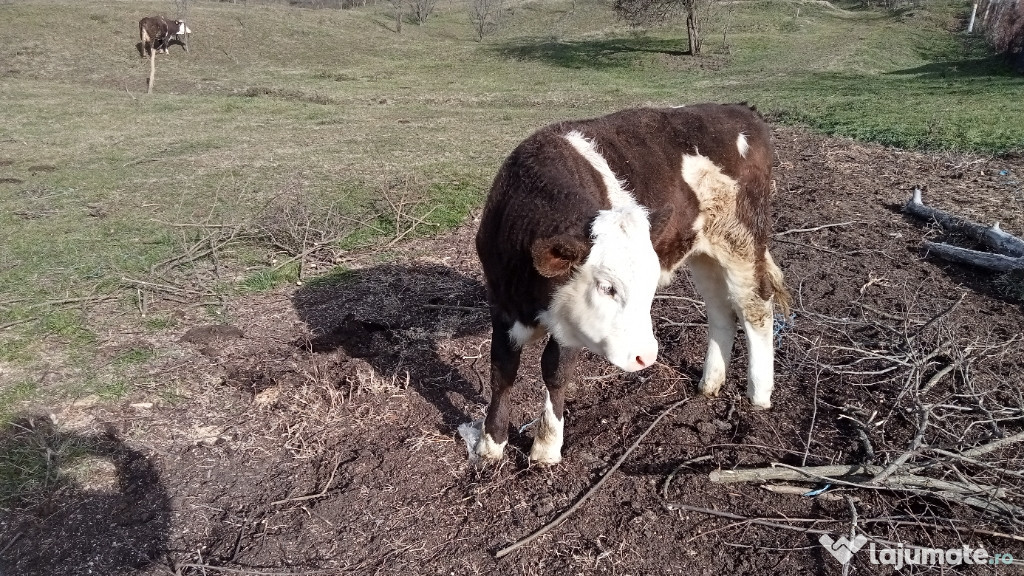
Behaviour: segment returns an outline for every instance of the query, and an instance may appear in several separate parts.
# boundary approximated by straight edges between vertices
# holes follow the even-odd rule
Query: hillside
[[[509,3],[500,30],[478,41],[462,0],[444,1],[422,27],[408,20],[398,34],[386,3],[345,11],[298,8],[279,3],[187,2],[191,43],[158,57],[154,94],[146,95],[147,62],[138,53],[137,21],[148,14],[175,16],[181,1],[19,0],[0,3],[0,572],[22,575],[214,574],[632,573],[847,574],[807,531],[770,528],[748,521],[760,517],[847,534],[854,508],[862,531],[891,542],[948,547],[966,542],[1022,557],[1017,520],[933,493],[852,488],[815,498],[768,492],[757,485],[711,485],[712,470],[765,466],[909,462],[931,477],[1000,487],[996,496],[1021,507],[1021,443],[992,444],[1021,436],[1022,282],[1013,274],[990,276],[923,256],[920,242],[939,233],[899,213],[912,189],[923,187],[929,204],[1024,234],[1024,82],[961,30],[966,4],[936,0],[888,12],[850,2],[721,1],[699,58],[685,54],[685,30],[676,24],[641,32],[616,21],[609,2],[548,0]],[[798,302],[791,318],[779,318],[776,409],[753,413],[741,401],[746,352],[740,343],[721,399],[693,398],[706,344],[703,310],[683,273],[655,302],[654,319],[663,350],[657,368],[626,376],[587,355],[570,399],[565,463],[549,470],[526,463],[532,431],[515,431],[503,466],[483,471],[469,467],[457,426],[478,417],[486,404],[489,336],[484,291],[472,244],[475,219],[497,167],[517,142],[550,121],[598,115],[629,106],[669,106],[703,101],[748,101],[771,121],[777,149],[774,253]],[[688,403],[663,421],[587,507],[533,546],[498,564],[492,555],[576,502],[667,405],[689,397]],[[517,390],[514,423],[527,425],[539,403],[537,349],[530,349]],[[672,507],[664,499],[741,516],[730,521]],[[860,555],[857,573],[892,574]],[[984,450],[968,460],[939,456],[931,448],[957,454]],[[922,430],[912,416],[923,409],[933,418]]]

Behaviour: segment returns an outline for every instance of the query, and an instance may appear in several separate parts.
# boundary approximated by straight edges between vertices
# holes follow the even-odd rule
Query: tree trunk
[[[689,51],[692,56],[696,56],[700,54],[700,45],[699,32],[696,25],[696,18],[692,9],[689,9],[687,16],[687,29],[689,44]]]

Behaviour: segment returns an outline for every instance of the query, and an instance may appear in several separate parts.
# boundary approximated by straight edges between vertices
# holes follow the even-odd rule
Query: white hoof
[[[723,384],[723,380],[716,381],[712,381],[702,378],[698,385],[698,391],[703,395],[709,397],[717,397]]]
[[[507,442],[496,443],[488,432],[481,436],[474,449],[475,454],[484,462],[494,462],[499,460],[503,457],[503,453]]]
[[[560,452],[560,446],[555,446],[543,443],[538,438],[534,443],[531,449],[530,456],[531,463],[547,466],[551,466],[559,464],[562,460]]]

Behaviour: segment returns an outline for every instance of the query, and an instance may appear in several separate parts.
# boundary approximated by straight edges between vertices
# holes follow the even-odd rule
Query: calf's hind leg
[[[729,364],[736,331],[737,318],[730,300],[730,293],[724,270],[718,262],[706,254],[695,254],[687,263],[696,288],[704,300],[708,323],[709,339],[702,379],[698,386],[698,391],[707,396],[717,396],[724,381]]]
[[[749,355],[747,395],[755,409],[770,409],[774,375],[773,324],[773,304],[771,299],[763,299],[759,294],[755,273],[755,263],[733,257],[727,266],[705,254],[694,255],[688,264],[697,288],[705,300],[709,327],[709,343],[703,376],[699,386],[699,392],[711,396],[716,395],[725,379],[736,331],[737,318],[742,322]]]

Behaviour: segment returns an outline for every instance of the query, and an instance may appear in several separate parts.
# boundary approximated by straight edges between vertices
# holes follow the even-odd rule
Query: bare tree
[[[469,6],[470,14],[470,20],[478,37],[478,41],[482,41],[485,36],[491,34],[499,29],[504,8],[503,4],[503,0],[470,0]]]
[[[433,12],[437,4],[438,0],[410,0],[409,2],[412,13],[419,25],[423,24]]]
[[[983,9],[981,24],[986,39],[998,53],[1003,54],[1010,58],[1018,69],[1024,72],[1024,0],[986,0],[982,2]]]
[[[615,12],[622,18],[634,25],[648,27],[664,23],[674,18],[685,15],[688,37],[688,48],[691,55],[700,55],[702,50],[703,42],[702,32],[712,18],[716,6],[719,0],[615,0]]]
[[[404,0],[389,0],[389,4],[393,7],[395,18],[396,32],[401,34],[402,30],[402,20],[404,8]]]

